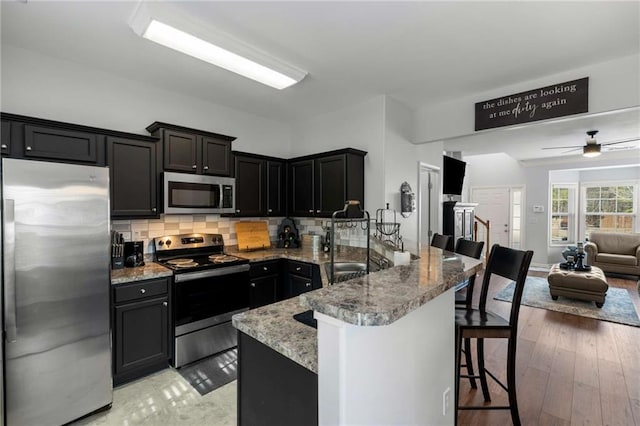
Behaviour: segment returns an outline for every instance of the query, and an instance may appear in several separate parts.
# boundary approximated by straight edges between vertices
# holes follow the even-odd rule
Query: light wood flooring
[[[520,313],[517,352],[517,395],[522,425],[640,425],[640,328],[575,316],[522,305]],[[512,425],[509,411],[459,411],[458,425]],[[492,339],[485,342],[485,355],[487,368],[506,382],[506,339]],[[507,317],[510,304],[493,300],[493,295],[507,284],[506,280],[492,282],[488,305],[490,309]],[[460,391],[460,404],[483,404],[481,388],[473,391],[466,380],[462,380]],[[636,280],[608,277],[609,286],[627,288],[639,313],[640,307]],[[506,393],[489,378],[489,385],[493,404],[507,405]],[[530,272],[530,275],[546,277],[546,273]]]

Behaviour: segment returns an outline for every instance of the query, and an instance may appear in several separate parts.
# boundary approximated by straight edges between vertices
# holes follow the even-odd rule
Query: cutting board
[[[270,248],[271,244],[268,231],[267,222],[263,221],[242,221],[235,224],[238,244],[238,250],[244,251]]]

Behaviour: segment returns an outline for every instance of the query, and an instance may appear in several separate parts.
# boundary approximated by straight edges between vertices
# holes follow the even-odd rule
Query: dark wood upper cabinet
[[[264,215],[266,207],[266,161],[262,159],[235,154],[236,204],[236,215],[245,216],[260,216]]]
[[[163,141],[163,170],[169,171],[226,176],[230,176],[232,167],[231,160],[231,143],[235,137],[159,122],[153,122],[146,130]]]
[[[158,201],[159,170],[156,140],[138,140],[127,138],[107,137],[107,161],[110,168],[110,200],[112,217],[155,217],[159,216]]]
[[[163,134],[163,148],[164,158],[163,165],[165,170],[193,173],[197,173],[198,149],[197,145],[198,139],[197,135],[167,129]]]
[[[267,216],[286,216],[286,165],[285,161],[267,160],[266,166],[267,168]]]
[[[289,214],[293,216],[307,216],[330,217],[334,211],[342,209],[346,200],[359,200],[364,210],[364,158],[366,152],[353,149],[346,149],[290,160],[289,165],[290,195]]]
[[[335,211],[343,208],[346,198],[346,182],[347,174],[346,159],[345,155],[334,155],[315,160],[315,202],[314,206],[316,215],[325,216],[330,216]]]
[[[0,122],[1,125],[0,130],[0,155],[9,155],[11,151],[11,122],[4,120]]]
[[[289,215],[294,216],[314,216],[314,160],[302,160],[300,161],[293,161],[289,162],[289,180],[290,198]]]
[[[201,137],[202,149],[202,173],[206,174],[222,176],[231,176],[231,142],[226,140],[222,140],[210,137],[204,136]]]
[[[285,195],[286,181],[286,175],[285,160],[260,155],[238,152],[234,152],[234,174],[236,181],[236,216],[286,216],[286,199]]]
[[[85,132],[30,125],[24,125],[24,156],[35,158],[64,160],[92,164],[98,164],[100,150],[104,148],[104,136]],[[104,155],[102,159],[104,162]]]

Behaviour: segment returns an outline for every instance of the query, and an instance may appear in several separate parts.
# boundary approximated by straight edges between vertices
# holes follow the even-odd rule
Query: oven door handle
[[[206,270],[202,271],[177,274],[174,275],[174,282],[177,283],[192,281],[194,280],[212,277],[219,277],[227,275],[249,271],[250,267],[249,264],[243,264],[237,265],[227,266],[215,269]]]

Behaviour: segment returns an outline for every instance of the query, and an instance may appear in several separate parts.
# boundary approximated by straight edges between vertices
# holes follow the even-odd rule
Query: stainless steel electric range
[[[231,323],[231,316],[249,309],[249,260],[225,254],[222,234],[185,234],[160,237],[154,239],[156,262],[173,270],[172,300],[175,334],[173,364],[176,368],[213,354],[235,347],[237,343],[236,333]]]

